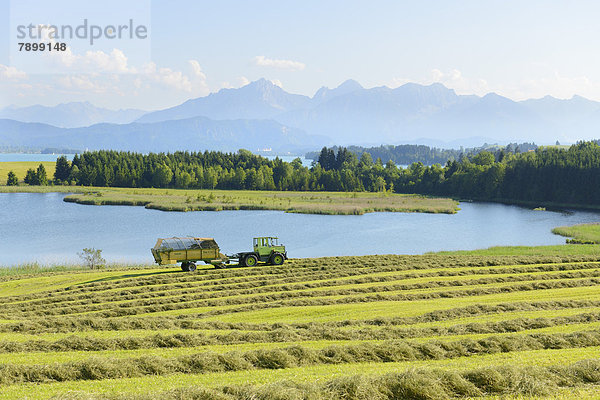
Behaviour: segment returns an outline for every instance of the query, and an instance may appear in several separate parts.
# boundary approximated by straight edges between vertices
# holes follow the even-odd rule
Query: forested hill
[[[363,153],[360,159],[346,148],[340,148],[337,152],[324,148],[317,163],[312,168],[304,167],[299,158],[289,163],[279,159],[269,160],[244,150],[234,153],[210,152],[199,153],[179,152],[167,154],[146,154],[106,151],[87,152],[74,158],[71,164],[62,156],[57,162],[54,183],[92,186],[230,189],[324,191],[369,191],[428,194],[483,200],[504,200],[546,204],[551,203],[600,207],[600,146],[593,142],[581,142],[566,149],[555,147],[542,148],[524,153],[514,153],[503,150],[494,152],[482,151],[475,155],[448,162],[444,167],[437,163],[429,167],[416,162],[407,168],[401,168],[389,160],[385,165],[378,159],[374,162],[369,153]],[[36,171],[29,170],[30,183],[44,180],[35,179]]]
[[[376,147],[348,146],[347,150],[355,154],[359,157],[364,153],[369,153],[375,161],[378,157],[385,162],[390,160],[399,165],[409,165],[415,162],[420,162],[425,165],[444,164],[448,161],[460,159],[464,155],[471,156],[483,151],[494,151],[502,149],[499,145],[482,145],[484,146],[464,149],[446,149],[431,147],[424,145],[404,144],[402,145],[383,145]],[[533,143],[511,143],[504,147],[505,151],[514,152],[523,152],[537,149],[538,146]],[[318,160],[321,153],[317,151],[305,153],[306,159]],[[340,147],[334,145],[331,149],[336,153]]]

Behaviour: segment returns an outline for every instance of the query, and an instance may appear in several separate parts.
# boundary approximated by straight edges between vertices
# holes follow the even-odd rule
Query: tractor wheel
[[[181,267],[182,271],[186,272],[189,271],[189,264],[186,260],[185,262],[182,262]]]
[[[282,265],[284,262],[284,258],[282,254],[280,253],[275,253],[271,256],[270,263],[273,265]]]
[[[257,265],[258,261],[257,257],[255,255],[251,254],[247,256],[246,255],[244,262],[245,265],[249,267],[252,267]]]
[[[190,262],[188,265],[188,271],[192,272],[196,271],[196,264],[194,262]]]

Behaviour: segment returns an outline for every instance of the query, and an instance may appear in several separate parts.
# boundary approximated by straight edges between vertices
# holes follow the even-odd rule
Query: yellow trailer
[[[229,262],[229,258],[220,252],[219,246],[213,238],[179,237],[171,238],[159,238],[154,246],[151,250],[155,260],[159,265],[174,264],[181,262],[181,268],[185,271],[192,271],[196,270],[196,262],[200,261],[220,267]]]

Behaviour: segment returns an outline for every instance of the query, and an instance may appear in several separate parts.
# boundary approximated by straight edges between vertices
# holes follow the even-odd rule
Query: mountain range
[[[37,105],[19,108],[11,106],[0,110],[0,118],[7,119],[11,119],[23,122],[34,122],[43,123],[59,127],[68,128],[87,126],[99,123],[107,123],[126,124],[134,121],[146,113],[142,110],[133,109],[113,110],[97,107],[88,102],[73,102],[69,103],[63,103],[53,107]]]
[[[204,97],[192,99],[171,108],[145,113],[139,110],[122,110],[114,111],[98,108],[88,103],[69,103],[51,107],[34,106],[23,108],[9,107],[0,112],[0,145],[68,146],[93,149],[108,148],[137,151],[201,150],[210,149],[232,151],[242,147],[254,150],[269,148],[276,152],[298,152],[317,148],[323,145],[370,145],[410,143],[425,143],[443,147],[444,142],[476,147],[484,142],[497,143],[532,141],[542,144],[597,138],[600,124],[600,103],[577,96],[564,100],[548,96],[518,102],[491,92],[485,96],[461,95],[439,83],[428,85],[409,83],[393,89],[384,86],[367,89],[351,79],[332,89],[322,87],[311,97],[289,93],[265,78],[236,89],[224,89]]]
[[[67,129],[39,123],[25,123],[12,120],[0,119],[0,145],[22,146],[59,148],[67,145],[76,149],[107,149],[142,152],[171,152],[179,150],[189,150],[198,151],[207,150],[236,151],[241,148],[257,151],[275,149],[279,151],[303,151],[321,146],[325,139],[306,135],[302,130],[289,128],[271,120],[230,120],[216,121],[201,116],[186,119],[148,123],[112,124],[103,123],[85,127]]]

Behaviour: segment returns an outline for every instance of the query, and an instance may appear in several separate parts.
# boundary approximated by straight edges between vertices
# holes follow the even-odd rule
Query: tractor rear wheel
[[[258,261],[257,257],[255,255],[251,254],[247,256],[246,256],[244,260],[245,267],[246,266],[252,267],[257,265]]]
[[[189,264],[186,260],[185,262],[182,262],[181,267],[182,271],[187,272],[189,271]]]
[[[282,254],[280,253],[275,253],[271,256],[270,263],[273,265],[282,265],[284,262],[284,258]]]
[[[194,262],[190,262],[188,265],[188,270],[189,272],[193,272],[196,271],[196,264]]]

